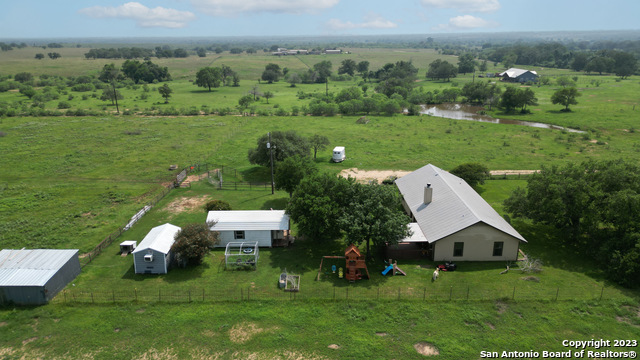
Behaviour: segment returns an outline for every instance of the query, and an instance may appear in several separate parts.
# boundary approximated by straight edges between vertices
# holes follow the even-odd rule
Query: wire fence
[[[287,291],[276,288],[245,287],[221,289],[217,288],[194,288],[185,290],[172,288],[103,290],[89,291],[70,289],[63,290],[51,302],[73,304],[80,303],[99,304],[136,302],[145,303],[163,302],[172,303],[189,303],[193,302],[210,303],[255,301],[373,301],[481,301],[494,300],[541,301],[612,300],[621,299],[625,296],[616,291],[607,291],[606,287],[596,288],[586,291],[582,288],[560,287],[554,288],[534,289],[523,287],[512,287],[485,289],[469,286],[443,287],[435,289],[428,286],[420,288],[392,288],[376,287],[336,286],[332,288],[301,289],[297,291]]]
[[[121,226],[103,239],[94,249],[81,255],[80,261],[81,267],[86,266],[107,247],[117,239],[148,211],[167,195],[175,188],[179,186],[186,178],[189,173],[196,172],[208,172],[212,170],[222,169],[224,171],[225,166],[217,166],[212,164],[193,162],[195,163],[182,169],[175,177],[175,181],[162,189],[161,193],[157,195],[143,207],[143,209],[134,215],[125,225]],[[224,139],[229,140],[234,138],[235,134],[240,130],[247,120],[243,119],[234,124],[230,133],[224,135]],[[222,142],[217,142],[208,158],[222,146]],[[237,174],[237,170],[232,168],[227,167],[228,172],[231,168]]]

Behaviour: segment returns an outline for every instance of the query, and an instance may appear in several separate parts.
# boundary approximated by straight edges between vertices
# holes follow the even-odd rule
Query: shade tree
[[[275,163],[280,162],[289,157],[293,156],[308,157],[310,152],[310,146],[307,139],[290,130],[291,131],[277,131],[271,132],[271,139],[270,146],[273,152],[273,159]],[[270,155],[270,149],[266,146],[269,141],[269,137],[266,133],[256,141],[256,148],[249,149],[248,156],[250,163],[265,166],[270,166],[271,162]]]
[[[582,95],[575,87],[567,87],[558,90],[551,96],[551,100],[552,104],[559,104],[565,106],[564,112],[571,111],[569,107],[570,105],[574,105],[578,104],[576,98]]]

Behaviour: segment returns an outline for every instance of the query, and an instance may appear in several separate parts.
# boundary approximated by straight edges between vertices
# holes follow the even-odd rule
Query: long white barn
[[[207,223],[212,222],[216,222],[210,230],[220,232],[220,242],[215,246],[220,247],[224,247],[230,242],[257,242],[259,247],[272,247],[275,241],[283,239],[285,235],[285,231],[289,231],[289,216],[285,214],[285,210],[251,210],[247,211],[235,210],[227,211],[209,211],[207,218]]]

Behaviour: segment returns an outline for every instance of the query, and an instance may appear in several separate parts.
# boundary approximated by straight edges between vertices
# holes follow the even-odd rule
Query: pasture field
[[[640,339],[640,304],[637,290],[626,290],[604,281],[604,271],[570,247],[556,246],[562,233],[515,219],[512,224],[530,241],[521,247],[529,255],[543,260],[544,271],[527,280],[517,271],[499,275],[506,264],[462,264],[458,272],[444,274],[435,284],[428,280],[434,263],[414,261],[398,264],[409,276],[384,277],[379,274],[384,266],[381,255],[368,265],[373,278],[350,285],[329,273],[315,282],[321,255],[339,255],[345,245],[337,241],[319,245],[299,240],[291,248],[262,250],[258,270],[245,272],[222,271],[222,250],[213,251],[199,268],[173,270],[165,276],[134,276],[131,257],[118,256],[118,240],[84,268],[81,275],[49,305],[33,308],[0,308],[0,359],[24,358],[167,359],[190,358],[213,359],[304,359],[423,358],[413,346],[436,347],[442,359],[477,359],[482,351],[566,351],[561,340]],[[356,124],[358,117],[264,116],[171,116],[113,115],[105,102],[70,91],[72,108],[106,109],[104,116],[16,118],[0,118],[0,241],[1,248],[78,248],[84,254],[159,194],[175,175],[167,167],[206,164],[209,170],[223,165],[235,167],[239,173],[228,180],[268,181],[268,170],[248,163],[247,152],[267,131],[294,130],[304,136],[323,134],[332,142],[315,160],[321,170],[336,173],[347,168],[374,170],[413,170],[430,163],[447,170],[466,162],[479,162],[492,169],[531,169],[591,159],[640,160],[640,84],[635,77],[617,82],[612,76],[589,76],[556,69],[534,69],[544,76],[576,75],[582,95],[568,114],[548,101],[556,86],[534,87],[540,105],[530,107],[531,114],[504,114],[497,110],[487,112],[496,117],[549,123],[585,130],[580,134],[519,126],[477,123],[422,116],[370,116],[369,124]],[[148,99],[141,99],[142,88],[123,88],[123,108],[141,112],[150,107],[203,108],[234,108],[239,97],[249,92],[267,63],[274,62],[300,72],[324,59],[332,61],[334,73],[344,58],[371,61],[371,70],[398,60],[412,61],[420,69],[418,85],[432,92],[474,81],[470,74],[445,82],[424,81],[427,64],[437,58],[456,60],[427,50],[353,49],[352,55],[276,57],[265,55],[229,55],[152,60],[170,70],[174,92],[169,104],[163,104],[153,84]],[[218,190],[204,179],[188,188],[174,190],[119,240],[141,240],[151,227],[167,222],[180,226],[207,218],[200,204],[211,197],[228,201],[234,209],[283,209],[289,196],[285,192]],[[32,59],[39,49],[27,48],[0,53],[1,76],[23,71],[64,76],[95,75],[109,60],[83,60],[84,48],[57,49],[63,57],[54,61]],[[268,105],[263,98],[257,108],[267,111],[305,106],[309,100],[297,100],[297,91],[324,93],[324,84],[290,86],[283,81],[258,87],[276,93]],[[226,64],[241,74],[241,87],[222,87],[209,92],[190,83],[200,67]],[[477,189],[483,197],[502,214],[502,201],[525,180],[492,180]],[[302,275],[301,291],[295,300],[276,289],[276,279],[283,269]],[[88,298],[74,302],[69,299],[82,292],[112,293],[130,294],[112,303],[105,296],[92,305]],[[137,289],[176,295],[176,299],[130,299]],[[328,162],[335,145],[347,146],[347,159],[339,165]],[[202,290],[221,299],[188,302],[183,294]],[[332,93],[361,82],[356,80],[328,83]],[[0,101],[25,101],[26,97],[14,92],[0,93]],[[45,104],[53,110],[58,100]],[[247,301],[245,290],[256,296]],[[350,290],[353,298],[340,298]]]
[[[560,164],[587,159],[640,158],[639,134],[614,129],[605,136],[605,131],[585,134],[576,134],[511,125],[486,124],[429,117],[372,117],[369,125],[356,124],[357,117],[240,117],[236,116],[156,117],[101,117],[7,118],[0,120],[0,128],[6,135],[0,138],[4,172],[0,175],[0,239],[5,247],[41,246],[62,247],[72,246],[88,252],[105,236],[126,223],[129,218],[156,196],[163,188],[160,184],[169,184],[174,174],[167,170],[171,164],[178,164],[181,168],[198,163],[233,166],[240,169],[242,177],[250,181],[267,181],[268,172],[248,163],[247,152],[259,137],[270,131],[294,130],[303,135],[323,134],[330,139],[332,145],[319,153],[317,162],[321,169],[337,173],[344,168],[413,170],[430,163],[448,170],[464,162],[480,162],[492,169],[537,169],[542,165]],[[337,145],[347,146],[347,160],[340,164],[329,164],[331,148]],[[46,228],[39,225],[43,221],[50,225]]]

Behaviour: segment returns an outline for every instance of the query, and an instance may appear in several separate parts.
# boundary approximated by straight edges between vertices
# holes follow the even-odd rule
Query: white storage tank
[[[332,160],[334,162],[341,162],[345,160],[345,147],[341,146],[338,146],[333,149],[333,153]]]

